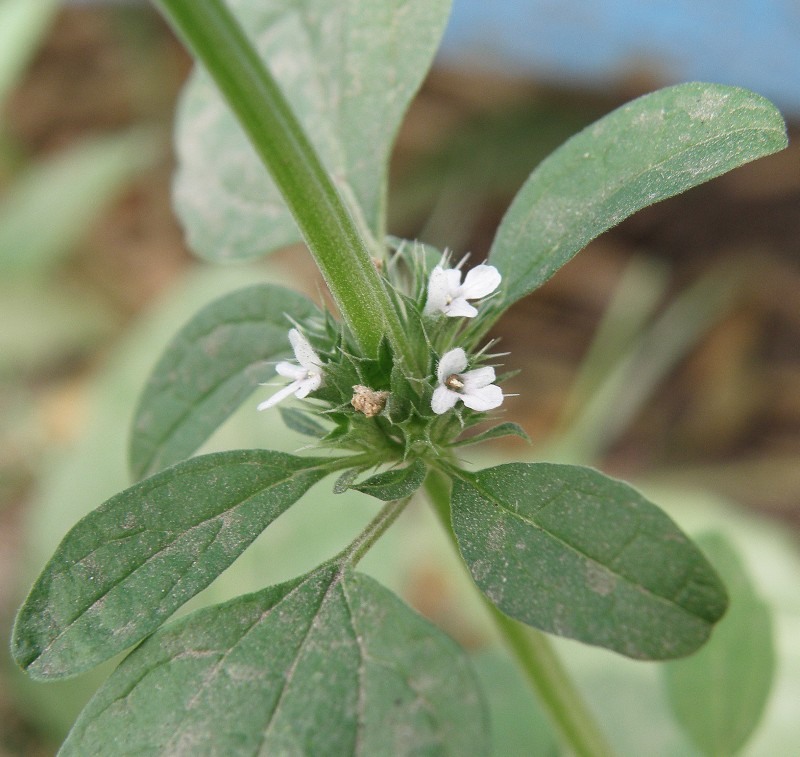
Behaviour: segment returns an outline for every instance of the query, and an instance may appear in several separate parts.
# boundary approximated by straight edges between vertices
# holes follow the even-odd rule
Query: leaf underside
[[[231,0],[230,5],[261,57],[266,61],[349,206],[378,240],[384,233],[386,171],[394,136],[410,100],[424,78],[440,40],[449,12],[450,0],[350,0],[346,3],[309,0],[301,3],[281,1],[256,3]],[[277,189],[235,119],[205,72],[198,68],[184,91],[177,118],[176,137],[179,164],[174,193],[175,207],[186,228],[190,247],[201,256],[213,260],[232,260],[259,257],[285,245],[301,241],[299,232]]]
[[[129,753],[250,755],[257,754],[346,754],[351,755],[488,754],[486,717],[475,678],[464,654],[455,644],[374,580],[328,564],[297,580],[194,613],[158,631],[138,648],[119,667],[84,710],[63,747],[64,756],[107,752],[110,744],[122,744]]]
[[[461,552],[479,588],[503,613],[545,631],[605,647],[636,659],[666,659],[689,654],[703,644],[727,605],[723,584],[701,553],[663,512],[624,483],[609,478],[591,469],[568,465],[517,463],[497,466],[454,480],[452,499],[452,521]]]

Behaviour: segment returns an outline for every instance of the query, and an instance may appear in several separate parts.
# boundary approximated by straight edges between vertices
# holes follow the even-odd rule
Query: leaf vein
[[[262,735],[257,752],[259,754],[275,722],[275,717],[285,697],[306,644],[313,630],[317,627],[320,615],[332,592],[341,581],[343,575],[341,569],[337,568],[332,575],[328,586],[323,593],[316,610],[305,632],[300,640],[293,658],[284,676],[280,691],[272,709],[267,715],[267,723]],[[285,596],[278,605],[285,601]]]
[[[141,532],[164,533],[169,535],[169,541],[147,556],[145,560],[138,564],[135,569],[109,584],[102,587],[101,593],[91,600],[91,604],[83,608],[79,608],[64,624],[62,629],[43,646],[38,654],[31,660],[31,664],[51,650],[70,630],[81,617],[88,613],[96,606],[115,588],[123,583],[175,544],[178,537],[191,532],[198,528],[221,518],[226,514],[245,505],[260,494],[289,480],[300,471],[295,471],[288,474],[283,478],[276,481],[271,481],[268,485],[262,486],[236,503],[212,516],[191,524],[189,528],[181,531],[166,531],[162,529],[150,529],[146,528]],[[203,551],[207,550],[225,527],[221,524],[211,542],[203,547]],[[308,472],[319,466],[310,466],[301,472]],[[104,542],[92,550],[91,554],[103,546]],[[169,590],[172,590],[177,583],[176,581]],[[82,562],[87,556],[81,558],[78,562]],[[192,565],[197,564],[195,559]]]
[[[659,594],[652,589],[637,582],[608,565],[589,555],[529,518],[509,508],[505,502],[499,499],[477,481],[470,477],[467,481],[487,500],[500,508],[510,516],[541,532],[567,550],[573,552],[593,565],[608,569],[622,582],[641,591],[654,600],[674,607],[685,613],[696,616],[680,604],[672,597]]]
[[[656,173],[665,165],[682,157],[692,151],[723,140],[740,133],[781,133],[781,130],[771,127],[758,127],[746,126],[713,136],[701,141],[693,143],[684,149],[670,155],[658,162],[650,165],[645,169],[624,178],[617,188],[610,192],[598,194],[596,198],[588,207],[593,211],[584,226],[596,225],[599,218],[598,209],[625,191],[629,184],[649,175]],[[526,280],[534,270],[551,258],[555,252],[565,245],[564,239],[554,243],[549,248],[530,257],[530,263],[517,273],[517,279]],[[515,247],[519,245],[522,238],[527,235],[527,229],[539,211],[535,203],[530,206],[529,212],[521,216],[520,220],[516,225],[516,233],[510,235]],[[576,253],[591,240],[611,227],[602,222],[602,229],[585,240],[581,239],[581,244]],[[643,205],[638,204],[631,210],[624,209],[626,214],[623,219],[637,210],[663,198],[659,197]],[[532,289],[526,288],[525,292],[516,299],[522,296]],[[691,183],[687,188],[696,185]],[[715,177],[707,177],[704,181]],[[525,191],[524,186],[520,193]]]

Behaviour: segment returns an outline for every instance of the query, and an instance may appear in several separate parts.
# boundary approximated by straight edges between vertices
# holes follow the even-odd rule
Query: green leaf
[[[395,134],[409,102],[426,73],[439,42],[450,9],[448,0],[353,0],[343,5],[317,0],[300,3],[255,3],[238,0],[229,4],[261,55],[266,60],[351,210],[378,240],[383,238],[385,221],[385,188],[388,160]],[[294,221],[258,157],[206,74],[198,68],[184,92],[177,122],[178,173],[175,188],[175,206],[186,227],[190,246],[203,257],[216,260],[252,258],[301,240]]]
[[[259,383],[275,376],[274,367],[268,362],[292,354],[287,335],[292,323],[288,317],[301,321],[320,312],[305,296],[276,285],[259,284],[224,296],[204,308],[181,329],[164,352],[145,386],[133,419],[129,456],[132,473],[139,478],[186,458],[198,449],[229,415],[251,395]]]
[[[699,652],[683,660],[671,662],[663,668],[670,703],[677,719],[698,747],[707,755],[725,755],[737,753],[758,725],[769,696],[775,667],[775,655],[771,614],[767,605],[759,596],[738,556],[728,541],[721,534],[711,533],[697,540],[726,581],[730,594],[730,609],[718,626],[710,640]]]
[[[65,677],[82,672],[120,652],[153,631],[179,607],[217,577],[274,520],[326,474],[325,458],[301,458],[264,449],[217,453],[195,458],[155,475],[114,496],[76,524],[63,541],[35,583],[16,620],[12,643],[14,658],[33,677],[41,679]]]
[[[391,501],[403,499],[410,496],[423,484],[427,471],[427,466],[420,460],[416,460],[406,467],[392,469],[377,474],[358,484],[350,487],[384,501]]]
[[[504,309],[546,281],[592,239],[640,209],[702,183],[747,162],[784,148],[787,143],[785,126],[779,113],[770,102],[751,92],[735,87],[692,82],[667,88],[634,100],[609,114],[567,141],[536,168],[516,197],[502,221],[488,258],[503,274],[503,287],[493,306]]]
[[[288,408],[279,406],[278,409],[284,424],[291,430],[306,436],[310,436],[315,438],[320,439],[327,434],[329,429],[327,429],[317,422],[312,415],[296,408]]]
[[[334,494],[340,495],[345,493],[350,489],[351,485],[362,471],[362,468],[355,467],[343,471],[340,476],[337,477],[332,490]]]
[[[460,439],[451,445],[453,447],[460,447],[472,445],[493,439],[500,438],[511,435],[519,437],[528,442],[531,441],[529,436],[520,425],[512,422],[504,422],[492,427],[486,431],[472,436]]]
[[[725,611],[726,597],[723,585],[702,554],[663,512],[627,485],[587,468],[567,465],[517,463],[497,466],[472,474],[461,472],[454,481],[452,497],[452,523],[461,551],[477,585],[498,608],[510,616],[542,630],[608,648],[636,659],[666,659],[690,654],[706,641],[713,625]]]
[[[198,611],[157,632],[127,658],[87,706],[62,749],[65,756],[105,753],[110,744],[123,744],[127,753],[152,754],[203,753],[225,755],[349,755],[488,754],[486,716],[476,680],[465,655],[454,643],[373,579],[327,564],[298,580]]]

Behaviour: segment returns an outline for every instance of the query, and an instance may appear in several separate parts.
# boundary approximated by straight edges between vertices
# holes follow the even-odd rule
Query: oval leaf
[[[666,515],[629,486],[591,469],[568,465],[519,463],[502,465],[454,479],[452,499],[452,523],[463,556],[478,586],[499,609],[512,617],[543,630],[614,650],[633,658],[662,659],[688,655],[703,643],[726,608],[726,591],[707,560]]]
[[[786,147],[787,140],[784,122],[776,108],[767,100],[742,88],[702,83],[690,83],[670,87],[639,98],[609,114],[564,143],[535,169],[504,216],[490,251],[489,262],[501,270],[504,284],[494,306],[504,309],[546,281],[592,239],[640,209],[702,183],[748,162]]]
[[[235,411],[253,392],[258,384],[274,376],[274,367],[268,362],[292,354],[287,336],[292,323],[287,316],[303,321],[320,311],[303,295],[276,285],[260,284],[223,296],[200,311],[178,332],[159,360],[145,386],[134,415],[129,451],[130,466],[135,477],[140,478],[184,459],[196,451],[231,413]]]
[[[231,0],[231,8],[270,68],[345,199],[378,239],[384,238],[385,186],[388,160],[394,136],[409,102],[426,73],[439,42],[449,12],[450,0],[350,0],[346,3],[310,0],[300,3],[259,3]],[[299,232],[279,193],[235,119],[207,75],[198,68],[186,88],[179,111],[176,134],[179,166],[175,187],[175,207],[186,228],[190,246],[202,257],[215,260],[253,258],[300,240]]]
[[[670,704],[678,720],[697,746],[707,755],[731,755],[739,752],[758,724],[769,696],[775,665],[775,654],[770,610],[758,595],[736,553],[724,537],[715,533],[699,539],[699,543],[724,578],[730,592],[730,609],[718,626],[708,644],[689,658],[671,662],[664,667]]]
[[[423,484],[427,471],[427,466],[420,460],[416,460],[406,467],[388,470],[377,474],[357,484],[349,487],[384,501],[400,500],[410,496]]]
[[[329,431],[318,422],[314,416],[307,412],[295,408],[279,406],[278,409],[284,424],[291,430],[303,435],[319,439],[325,436]]]
[[[450,445],[453,447],[460,447],[467,446],[511,435],[516,436],[530,443],[531,441],[530,437],[521,426],[513,422],[504,422],[490,428],[483,432],[466,438],[462,438]]]
[[[320,568],[301,579],[195,612],[151,636],[120,665],[82,713],[62,749],[62,755],[104,754],[110,743],[124,744],[126,752],[139,754],[300,755],[349,755],[488,754],[486,718],[476,680],[464,654],[454,643],[374,580],[333,565]]]
[[[34,678],[58,678],[78,674],[115,655],[153,631],[177,609],[217,577],[274,520],[326,474],[325,459],[300,457],[264,450],[247,450],[211,454],[194,458],[151,477],[118,494],[77,523],[67,535],[35,583],[16,620],[12,643],[14,658]]]

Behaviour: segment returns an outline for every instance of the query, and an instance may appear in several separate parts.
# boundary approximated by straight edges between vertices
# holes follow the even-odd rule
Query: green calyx
[[[389,263],[379,269],[414,352],[411,361],[396,354],[388,339],[382,339],[375,354],[365,355],[348,326],[329,315],[297,324],[297,328],[313,351],[312,369],[321,373],[321,381],[307,393],[308,401],[302,409],[281,409],[284,421],[295,430],[315,438],[320,447],[358,453],[360,458],[374,460],[374,465],[408,463],[419,460],[434,463],[453,445],[463,443],[464,432],[487,419],[486,409],[495,409],[502,401],[502,394],[496,386],[489,390],[473,388],[471,375],[480,374],[485,385],[496,380],[489,353],[474,350],[489,324],[479,314],[474,317],[452,317],[431,307],[431,275],[443,279],[442,269],[449,269],[448,279],[460,281],[461,272],[451,268],[446,255],[420,244],[398,243]],[[454,362],[444,356],[462,352],[464,360],[455,367],[463,372],[443,375],[441,366]],[[492,408],[471,409],[484,391],[493,391]],[[464,287],[454,285],[438,298],[449,303],[459,298]],[[480,298],[471,297],[480,307]]]

